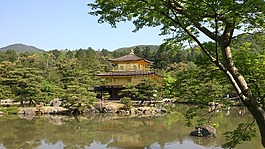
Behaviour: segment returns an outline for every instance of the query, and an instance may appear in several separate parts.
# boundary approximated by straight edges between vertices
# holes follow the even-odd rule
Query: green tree
[[[169,41],[161,45],[155,55],[154,62],[155,68],[162,69],[166,68],[169,64],[176,62],[186,61],[186,59],[183,59],[182,53],[185,52],[186,52],[186,50],[182,49],[181,45],[180,45],[177,43],[170,43]]]
[[[66,57],[71,59],[72,58],[74,57],[74,52],[73,52],[69,50],[68,50],[66,54]]]
[[[3,84],[10,87],[12,92],[15,96],[20,98],[21,106],[23,106],[23,102],[26,100],[32,102],[33,100],[37,100],[39,98],[37,98],[41,91],[40,90],[40,84],[43,79],[40,71],[33,67],[31,67],[34,60],[34,58],[30,57],[21,57],[21,58],[12,64],[10,65],[12,66],[4,76],[2,83]]]
[[[235,30],[239,30],[246,33],[250,31],[255,32],[260,32],[264,31],[265,25],[265,0],[213,0],[205,1],[191,0],[187,1],[165,0],[128,0],[96,0],[95,2],[87,5],[93,9],[89,13],[92,15],[100,16],[98,22],[101,23],[108,22],[112,27],[116,27],[116,22],[127,21],[132,21],[135,26],[135,31],[137,31],[145,26],[153,27],[157,26],[161,26],[161,35],[175,34],[170,40],[178,42],[185,41],[195,42],[208,57],[212,63],[222,71],[229,80],[243,103],[248,109],[255,119],[260,131],[262,144],[265,148],[265,110],[263,104],[258,102],[260,99],[253,92],[254,88],[247,83],[245,74],[239,71],[234,61],[231,45],[234,35]],[[201,43],[198,37],[201,32],[216,43],[216,47],[213,49],[209,49]]]
[[[127,84],[125,87],[125,89],[121,90],[120,96],[123,97],[127,97],[131,99],[132,100],[134,100],[138,98],[139,97],[139,93],[138,90],[134,84]]]
[[[17,59],[17,55],[15,51],[13,50],[8,50],[5,52],[7,56],[9,61],[13,62]]]
[[[257,102],[261,105],[264,110],[265,108],[264,100],[265,96],[265,77],[264,79],[265,70],[264,65],[265,67],[265,34],[260,34],[262,35],[244,35],[240,36],[234,41],[233,48],[238,49],[233,51],[233,53],[235,56],[235,64],[238,66],[240,73],[244,74],[249,86],[252,88],[252,92],[254,96],[258,98]]]
[[[9,98],[14,99],[15,97],[9,85],[7,85],[5,81],[6,81],[7,77],[9,76],[9,72],[14,69],[15,65],[14,63],[7,61],[2,61],[0,64],[0,73],[1,71],[0,76],[0,99],[5,99]]]
[[[185,63],[181,62],[179,63],[175,63],[170,65],[167,70],[167,74],[164,80],[164,86],[166,93],[167,97],[177,97],[177,101],[182,102],[188,102],[202,104],[207,104],[212,101],[217,102],[223,102],[227,103],[227,98],[223,98],[225,94],[236,94],[231,91],[232,86],[228,82],[224,82],[221,76],[224,75],[220,71],[216,71],[214,67],[210,65],[207,66],[207,69],[204,68],[204,66],[199,66],[190,61]]]
[[[161,86],[160,87],[160,82],[156,82],[156,80],[148,79],[144,79],[138,84],[137,84],[136,88],[138,91],[138,93],[137,98],[142,100],[141,104],[145,101],[149,101],[156,100],[158,99],[154,99],[153,95],[159,90],[160,90]]]
[[[151,47],[150,46],[146,46],[144,50],[142,52],[143,58],[144,58],[151,61],[153,60],[153,54],[151,50]]]
[[[52,53],[55,58],[57,59],[61,56],[62,52],[56,49],[51,51],[48,53]]]
[[[141,100],[140,106],[144,101],[148,101],[157,100],[153,95],[158,93],[157,92],[161,89],[161,82],[158,82],[151,79],[142,79],[141,82],[136,85],[134,84],[127,84],[125,88],[126,89],[123,89],[119,95],[120,97],[124,97],[121,100],[121,102],[123,102],[127,104],[131,104],[130,101],[133,100]]]
[[[80,67],[81,63],[78,63],[77,59],[63,59],[65,60],[60,63],[58,63],[59,67],[60,67],[57,73],[60,75],[61,80],[61,86],[60,86],[62,90],[61,94],[58,96],[66,101],[66,104],[67,108],[77,108],[80,110],[82,110],[78,108],[83,108],[83,106],[86,106],[90,104],[96,99],[96,94],[91,91],[94,84],[93,82],[95,82],[92,78],[92,74],[91,74],[89,69],[88,68],[84,69],[85,68]]]
[[[106,57],[111,55],[111,52],[106,49],[102,49],[101,51],[102,55]]]
[[[139,46],[136,46],[134,49],[134,54],[138,56],[139,57],[143,57],[142,51],[141,51]]]

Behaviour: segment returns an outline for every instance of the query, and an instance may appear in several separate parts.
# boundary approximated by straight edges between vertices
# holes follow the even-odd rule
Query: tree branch
[[[239,86],[238,82],[238,78],[235,77],[238,77],[231,74],[235,72],[230,72],[231,70],[226,69],[231,67],[225,67],[210,54],[210,53],[202,44],[197,38],[197,37],[192,34],[186,27],[184,27],[178,18],[178,13],[175,12],[172,7],[169,7],[167,6],[173,14],[175,18],[176,19],[174,19],[168,15],[168,12],[164,13],[166,12],[161,11],[160,13],[176,24],[188,34],[198,45],[201,49],[218,68],[226,74],[237,93],[245,104],[248,104],[246,103],[248,99],[246,95],[246,89],[245,91],[243,87],[242,89],[242,85]],[[223,41],[230,44],[233,31],[233,22],[231,25],[231,23],[226,26],[224,33],[221,37],[218,42]],[[223,39],[223,38],[227,38],[228,36],[228,41],[224,40]],[[244,94],[242,91],[244,90]],[[224,46],[223,42],[222,45]],[[167,5],[166,3],[165,5]]]
[[[200,23],[197,21],[195,21],[195,19],[190,17],[188,13],[178,2],[174,1],[174,3],[170,3],[172,2],[169,0],[162,0],[162,1],[166,7],[170,9],[173,12],[178,12],[178,14],[180,14],[184,15],[188,18],[189,18],[191,22],[196,28],[202,32],[207,36],[213,40],[216,41],[215,34],[213,33],[205,27]]]
[[[215,40],[216,38],[215,43],[215,47],[216,57],[217,63],[219,61],[218,52],[218,21],[217,14],[215,11]]]
[[[224,39],[227,45],[228,43],[230,45],[232,38],[234,30],[235,22],[231,22],[233,23],[226,23],[226,25],[222,36],[225,37]]]

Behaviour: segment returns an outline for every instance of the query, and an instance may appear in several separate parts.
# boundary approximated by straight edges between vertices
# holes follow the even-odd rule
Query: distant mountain
[[[45,52],[44,50],[37,48],[33,46],[30,46],[22,44],[13,44],[2,48],[0,48],[0,52],[6,52],[8,50],[13,50],[17,52],[18,53],[28,52],[32,53],[37,52]]]
[[[136,45],[138,46],[126,47],[125,47],[114,50],[116,52],[124,52],[128,53],[132,50],[130,49],[136,50],[134,49],[139,49],[140,51],[145,50],[146,47],[149,47],[151,50],[153,52],[158,50],[160,46],[158,45]]]

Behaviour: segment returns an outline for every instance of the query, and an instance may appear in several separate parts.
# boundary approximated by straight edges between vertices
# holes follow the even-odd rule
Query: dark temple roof
[[[157,74],[154,72],[149,72],[151,71],[146,72],[136,71],[129,71],[127,72],[109,72],[97,74],[96,76],[137,76],[146,75],[150,75],[152,74],[157,75],[161,77],[163,76]]]
[[[108,60],[113,62],[128,61],[136,61],[143,60],[147,62],[148,63],[154,63],[151,61],[146,60],[143,58],[141,58],[132,53],[129,54],[121,57],[119,57],[114,59],[110,59]]]

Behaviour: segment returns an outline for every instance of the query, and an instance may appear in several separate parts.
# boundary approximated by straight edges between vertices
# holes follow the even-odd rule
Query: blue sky
[[[105,48],[111,51],[123,47],[128,47],[138,45],[160,45],[163,41],[163,37],[159,36],[159,28],[144,28],[136,33],[132,33],[134,26],[130,22],[118,24],[118,28],[111,28],[109,24],[101,24],[97,23],[97,17],[88,14],[89,10],[87,6],[88,3],[93,2],[93,0],[0,0],[0,21],[1,19],[0,27],[1,31],[0,36],[0,48],[15,43],[21,43],[34,46],[46,50],[51,50],[55,49],[64,50],[64,49],[75,50],[81,48],[87,49],[86,48],[91,47],[96,50]]]

